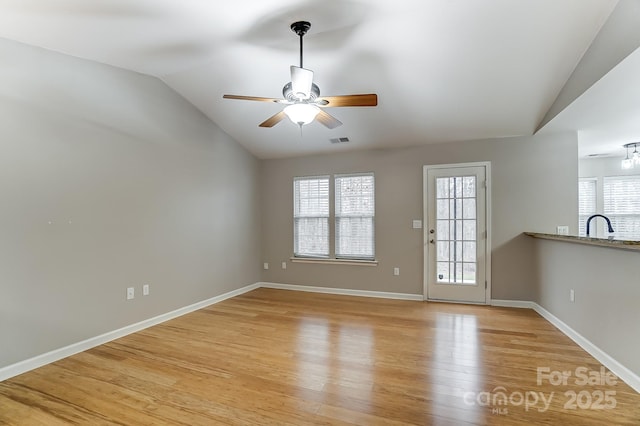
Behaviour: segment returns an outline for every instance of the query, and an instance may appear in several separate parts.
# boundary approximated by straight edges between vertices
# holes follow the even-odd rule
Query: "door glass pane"
[[[476,263],[463,263],[464,274],[463,277],[464,283],[468,284],[472,284],[475,283],[476,279]]]
[[[463,202],[463,218],[466,219],[475,219],[476,213],[476,200],[472,198],[473,199],[464,199]]]
[[[463,221],[461,220],[457,220],[453,221],[452,219],[452,223],[453,223],[455,228],[455,232],[452,234],[455,235],[455,240],[460,242],[463,238]],[[460,218],[461,215],[456,216]]]
[[[450,263],[448,262],[437,262],[437,281],[440,282],[449,282],[449,267]]]
[[[448,186],[448,179],[438,179],[437,184],[437,198],[448,198],[449,191]]]
[[[438,241],[437,244],[437,261],[449,261],[450,256],[449,251],[449,242],[443,241]]]
[[[456,241],[453,245],[455,252],[452,260],[456,262],[461,262],[462,260],[462,252],[463,246],[462,242],[460,242]]]
[[[456,178],[451,178],[451,181],[450,186],[453,185],[451,193],[453,193],[455,198],[458,199],[462,197],[463,182],[463,178],[461,177],[454,177]]]
[[[437,217],[440,218],[444,219],[448,219],[449,215],[449,204],[448,200],[437,200]]]
[[[474,262],[476,258],[476,243],[475,241],[473,242],[464,242],[463,245],[463,261],[466,262]]]
[[[477,190],[476,176],[436,177],[436,186],[437,210],[436,214],[437,270],[437,282],[442,284],[461,285],[477,284],[477,205],[476,200]]]
[[[474,198],[474,200],[476,196],[475,177],[472,177],[468,176],[463,178],[463,197],[468,198]]]
[[[476,221],[466,220],[463,223],[463,237],[465,241],[475,241],[476,237]],[[447,237],[448,239],[448,234]]]
[[[449,228],[450,223],[446,220],[438,220],[437,223],[437,232],[439,236],[440,236],[442,240],[448,240],[450,235]]]

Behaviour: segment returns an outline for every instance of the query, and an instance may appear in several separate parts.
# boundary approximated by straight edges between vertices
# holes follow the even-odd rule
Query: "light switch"
[[[413,220],[412,227],[413,225],[413,229],[422,229],[422,220]]]

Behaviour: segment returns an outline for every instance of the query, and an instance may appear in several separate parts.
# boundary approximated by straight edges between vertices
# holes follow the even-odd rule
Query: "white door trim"
[[[490,305],[492,300],[491,295],[492,282],[491,263],[491,252],[492,246],[491,239],[492,231],[491,208],[492,193],[491,192],[492,185],[491,176],[491,162],[478,162],[447,164],[429,165],[423,166],[423,254],[423,300],[428,301],[428,280],[429,266],[428,251],[429,247],[428,220],[428,197],[425,196],[425,190],[428,186],[427,177],[428,170],[433,169],[461,168],[466,167],[484,167],[486,174],[486,201],[485,205],[486,229],[486,247],[485,266],[487,286],[485,300],[485,305]]]

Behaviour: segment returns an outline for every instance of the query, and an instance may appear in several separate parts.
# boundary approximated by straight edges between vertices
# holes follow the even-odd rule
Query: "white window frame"
[[[329,175],[315,176],[295,177],[293,181],[293,201],[294,205],[293,218],[293,233],[294,237],[293,246],[294,257],[299,258],[329,258],[331,250],[330,245],[330,214],[331,208],[330,204],[331,196],[330,192],[331,184],[331,180]],[[326,212],[318,212],[317,214],[301,213],[299,187],[299,183],[305,181],[320,181],[325,179],[327,183],[326,202]],[[326,229],[325,239],[324,243],[326,247],[326,251],[306,251],[300,248],[299,228],[300,220],[315,219],[323,222]]]
[[[614,231],[613,235],[618,238],[633,240],[640,240],[640,175],[624,175],[622,176],[605,176],[603,179],[603,213],[611,220]],[[620,203],[607,202],[607,197],[611,198],[611,193],[607,186],[616,181],[628,184],[631,190],[624,193],[612,194],[617,201],[624,200]],[[622,226],[622,223],[630,223],[634,223],[633,230],[629,230],[628,227]],[[627,232],[624,231],[627,227]]]
[[[595,177],[586,177],[584,178],[579,178],[579,185],[578,192],[579,196],[578,211],[578,235],[582,236],[586,236],[586,222],[589,217],[594,214],[598,211],[598,179]],[[580,207],[581,205],[581,198],[582,193],[580,190],[580,183],[588,183],[589,185],[593,185],[592,189],[593,193],[593,205],[591,210],[587,211],[581,211]],[[593,228],[594,231],[591,236],[596,236],[596,227]]]
[[[334,197],[335,201],[334,208],[334,237],[335,241],[334,250],[336,259],[375,260],[375,177],[373,172],[368,173],[336,174],[333,179],[334,187]],[[341,198],[342,193],[338,186],[339,180],[355,178],[370,177],[372,182],[372,192],[370,201],[371,207],[370,213],[363,211],[357,213],[359,214],[342,213],[340,206],[343,202]],[[367,253],[358,253],[355,251],[350,252],[342,248],[348,245],[345,241],[350,237],[343,237],[340,228],[342,219],[348,220],[351,219],[359,219],[365,221],[370,221],[371,234],[366,238],[371,246],[366,249]],[[365,204],[368,197],[361,195],[362,200]]]
[[[378,262],[375,259],[375,179],[374,172],[367,172],[363,173],[356,173],[309,176],[298,176],[293,178],[293,255],[289,260],[296,263],[315,263],[370,266],[377,266]],[[335,252],[336,243],[335,236],[338,232],[336,227],[338,222],[335,217],[335,198],[336,178],[350,177],[354,176],[371,176],[374,178],[373,189],[373,203],[374,205],[372,219],[372,256],[342,256],[336,257]],[[313,179],[329,179],[329,215],[315,216],[324,218],[326,217],[328,229],[329,251],[329,255],[321,255],[301,252],[298,248],[297,220],[302,217],[297,214],[297,205],[296,194],[298,190],[296,186],[298,181]]]

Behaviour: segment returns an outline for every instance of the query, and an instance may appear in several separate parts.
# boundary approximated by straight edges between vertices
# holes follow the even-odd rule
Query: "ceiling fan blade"
[[[259,127],[265,127],[269,128],[274,126],[287,117],[284,111],[280,111],[266,120],[260,124],[259,123]]]
[[[347,107],[370,106],[377,106],[377,94],[354,94],[352,95],[328,96],[321,97],[316,100],[316,104],[327,107]]]
[[[284,99],[273,98],[259,97],[250,96],[234,95],[223,95],[223,99],[228,99],[247,100],[251,101],[272,102],[278,103],[282,102],[286,102],[285,101]]]
[[[299,99],[309,99],[313,81],[313,71],[299,67],[295,66],[290,67],[291,72],[291,76],[292,90],[294,95]]]
[[[316,115],[316,120],[325,126],[330,129],[333,129],[342,125],[342,124],[344,124],[334,117],[323,110],[319,110],[321,111]]]

